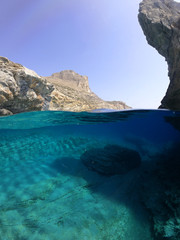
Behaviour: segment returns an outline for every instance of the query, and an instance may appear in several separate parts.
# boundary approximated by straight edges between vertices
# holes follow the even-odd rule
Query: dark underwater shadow
[[[137,220],[137,221],[143,224],[152,225],[148,218],[148,214],[141,202],[140,194],[142,187],[141,183],[142,181],[142,175],[144,175],[144,171],[147,171],[146,168],[150,169],[150,166],[144,166],[148,164],[143,164],[138,168],[133,170],[126,174],[122,175],[108,176],[104,176],[92,171],[88,170],[80,160],[74,158],[69,157],[65,158],[56,159],[50,166],[58,173],[74,177],[82,178],[85,180],[85,184],[81,187],[89,190],[93,194],[97,194],[104,198],[117,203],[124,206],[128,209],[131,209],[131,211]],[[108,208],[111,209],[111,204]]]
[[[56,172],[61,174],[85,179],[86,184],[81,187],[88,189],[91,193],[95,193],[100,195],[104,198],[117,202],[131,209],[137,220],[141,223],[147,222],[150,226],[152,231],[152,239],[159,240],[164,239],[175,240],[180,239],[180,234],[178,231],[178,219],[180,212],[180,188],[179,190],[180,182],[180,143],[178,143],[165,152],[155,156],[151,161],[143,161],[139,167],[126,173],[126,174],[110,176],[104,176],[98,173],[89,170],[84,165],[80,159],[69,157],[56,159],[50,166]],[[171,229],[174,235],[169,238],[167,237],[166,228]],[[167,223],[169,219],[174,219],[173,223]]]

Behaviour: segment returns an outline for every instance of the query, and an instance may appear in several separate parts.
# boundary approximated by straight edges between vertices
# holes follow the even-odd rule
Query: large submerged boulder
[[[103,148],[93,148],[86,151],[82,154],[81,159],[84,164],[84,165],[88,167],[88,169],[92,170],[104,175],[126,174],[127,173],[131,170],[138,167],[141,163],[141,159],[139,153],[134,150],[130,149],[117,145],[107,145]]]
[[[152,46],[163,56],[164,56],[167,61],[170,81],[170,83],[165,96],[162,101],[160,107],[175,110],[180,110],[180,4],[172,0],[143,0],[140,4],[138,19],[148,42]]]

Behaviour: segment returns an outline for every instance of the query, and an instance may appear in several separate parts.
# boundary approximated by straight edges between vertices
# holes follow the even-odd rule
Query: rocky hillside
[[[104,101],[101,99],[90,90],[88,82],[88,77],[80,75],[70,70],[68,71],[63,71],[59,73],[55,73],[49,77],[41,77],[33,71],[28,69],[21,65],[13,62],[4,57],[0,57],[0,115],[6,115],[29,111],[54,110],[77,111],[87,111],[95,109],[104,108],[115,109],[119,110],[124,109],[129,107],[122,102],[114,102]]]
[[[166,108],[174,110],[180,110],[180,4],[172,0],[144,0],[140,3],[139,14],[139,21],[148,42],[152,46],[166,59],[168,66],[170,82],[169,86],[167,90],[166,94],[161,103],[161,108]]]
[[[58,109],[68,111],[87,111],[95,109],[99,109],[104,108],[121,110],[124,109],[129,108],[126,104],[120,101],[105,101],[101,99],[94,93],[93,93],[89,87],[88,77],[80,75],[71,70],[68,70],[52,74],[52,76],[44,78],[56,88],[53,92],[52,96],[52,100],[51,109]]]

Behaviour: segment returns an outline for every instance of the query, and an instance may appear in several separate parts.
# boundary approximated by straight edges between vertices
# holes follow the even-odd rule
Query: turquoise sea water
[[[129,110],[120,112],[97,113],[49,112],[38,112],[26,113],[0,118],[0,240],[102,240],[153,240],[151,219],[139,196],[142,190],[141,184],[143,175],[157,160],[159,156],[180,143],[180,112],[161,110]],[[82,154],[92,148],[102,148],[109,144],[114,144],[135,150],[140,154],[142,161],[141,166],[125,174],[108,177],[89,170],[83,164],[81,160]]]

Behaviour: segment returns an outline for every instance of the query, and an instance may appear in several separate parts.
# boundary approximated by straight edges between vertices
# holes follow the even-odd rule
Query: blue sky
[[[121,100],[134,108],[157,108],[166,91],[169,81],[167,74],[167,65],[163,57],[158,54],[157,51],[148,45],[139,24],[137,19],[139,0],[127,0],[125,1],[115,0],[15,0],[7,0],[1,2],[0,15],[0,26],[1,30],[0,47],[0,55],[7,57],[11,60],[19,63],[35,71],[42,76],[48,76],[55,72],[70,69],[75,71],[80,74],[88,76],[90,87],[97,95],[105,100]]]

